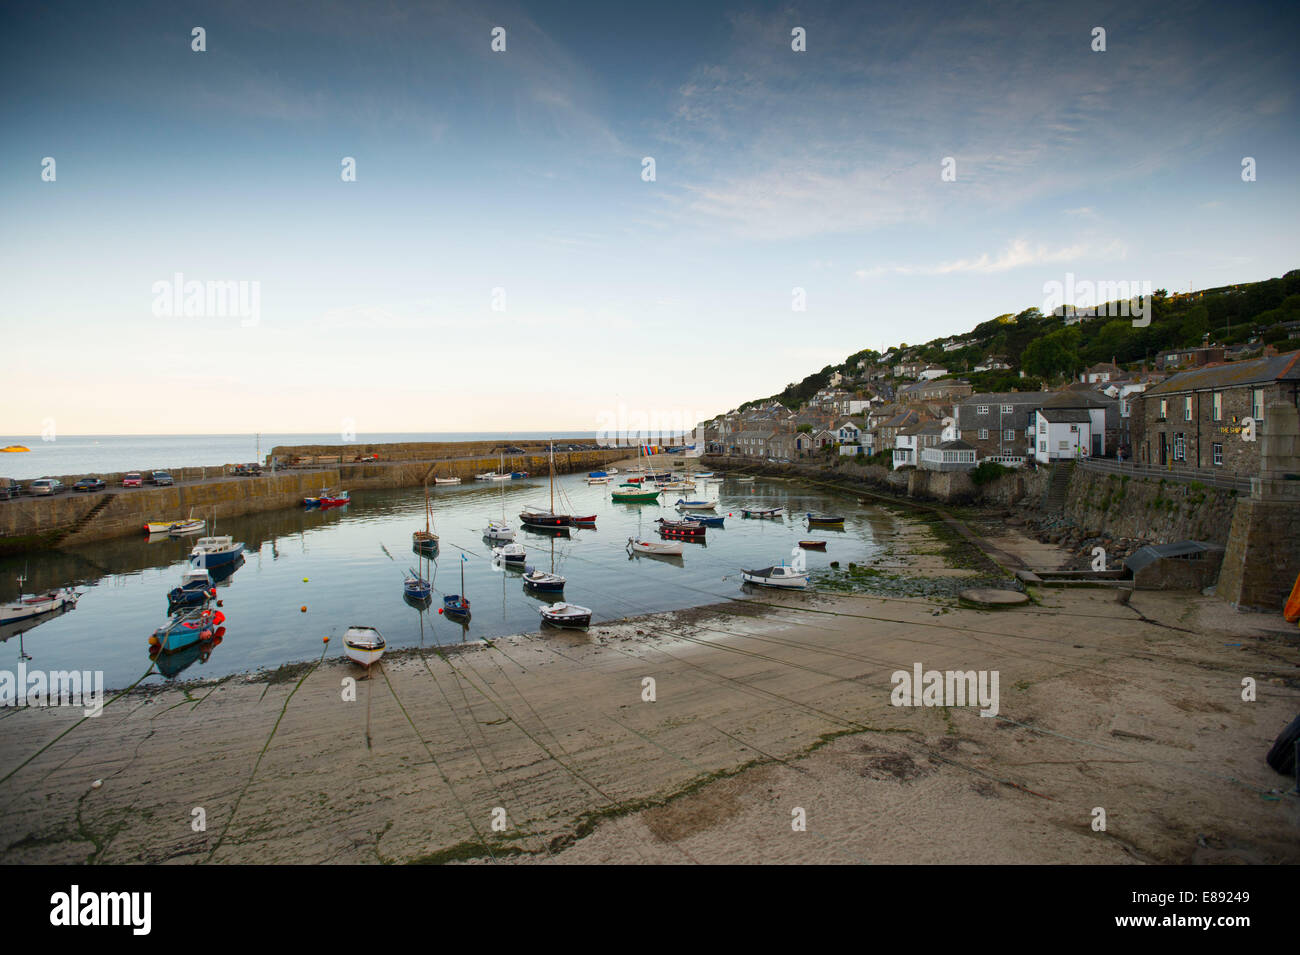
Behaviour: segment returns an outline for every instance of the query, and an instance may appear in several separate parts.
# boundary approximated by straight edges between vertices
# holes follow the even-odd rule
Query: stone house
[[[1052,394],[1043,392],[1011,392],[1007,393],[979,393],[963,398],[955,404],[954,414],[959,438],[976,448],[979,458],[998,456],[1027,456],[1033,447],[1030,417]]]
[[[1133,447],[1136,463],[1159,466],[1215,469],[1238,476],[1259,476],[1260,445],[1248,436],[1257,435],[1269,405],[1280,401],[1295,406],[1300,398],[1300,350],[1280,355],[1198,368],[1177,374],[1133,397],[1134,408],[1132,423]]]
[[[935,447],[944,441],[944,425],[941,421],[927,420],[899,429],[895,437],[893,452],[892,468],[896,470],[904,466],[919,466],[921,452],[925,449]]]
[[[948,405],[973,393],[973,386],[965,381],[949,379],[939,381],[924,380],[898,388],[898,400],[905,403],[916,401],[936,401]]]

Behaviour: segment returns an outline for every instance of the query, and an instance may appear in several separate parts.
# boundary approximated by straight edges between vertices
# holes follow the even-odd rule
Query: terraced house
[[[1279,402],[1297,405],[1300,388],[1300,350],[1280,355],[1201,367],[1174,375],[1140,395],[1134,395],[1133,442],[1137,463],[1161,467],[1208,469],[1243,477],[1258,476],[1260,468],[1260,430],[1266,426],[1269,406]],[[1254,441],[1246,419],[1253,420]]]

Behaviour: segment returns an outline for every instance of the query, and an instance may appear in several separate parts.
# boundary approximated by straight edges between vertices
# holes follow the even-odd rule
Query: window
[[[1070,442],[1063,440],[1059,442],[1059,451],[1068,451],[1070,447]]]
[[[1193,400],[1191,396],[1187,396],[1184,400],[1184,417],[1187,422],[1193,420]]]
[[[1047,434],[1047,427],[1046,422],[1040,419],[1038,429],[1039,434]]]
[[[1003,435],[1004,441],[1015,441],[1015,429],[1005,429]]]
[[[1215,443],[1212,445],[1213,457],[1213,464],[1220,467],[1223,463],[1223,447],[1222,443]]]
[[[1071,433],[1076,433],[1080,430],[1077,424],[1071,424],[1070,429]]]
[[[1161,399],[1159,403],[1159,411],[1158,420],[1166,420],[1167,416],[1167,399]]]
[[[976,413],[980,415],[987,415],[989,412],[989,405],[978,405],[976,411]]]
[[[1001,407],[1001,412],[1004,414],[1009,414],[1013,413],[1014,409],[1012,405],[1008,404],[1003,404]]]
[[[1045,453],[1046,453],[1047,449],[1047,441],[1039,441],[1039,451]]]
[[[1254,389],[1252,395],[1252,417],[1258,422],[1264,420],[1264,393],[1263,389]]]
[[[1174,437],[1174,460],[1182,461],[1186,461],[1186,450],[1185,435],[1182,433],[1176,433]]]
[[[1217,421],[1222,421],[1223,401],[1223,396],[1221,392],[1214,392],[1212,396],[1212,420]]]
[[[987,440],[989,435],[988,429],[978,429],[978,438],[981,440]]]

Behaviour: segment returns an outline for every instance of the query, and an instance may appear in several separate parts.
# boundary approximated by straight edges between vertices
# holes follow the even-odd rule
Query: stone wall
[[[1238,497],[1233,491],[1212,488],[1195,483],[1186,484],[1102,473],[1076,467],[1070,481],[1063,517],[1084,535],[1139,539],[1155,543],[1192,539],[1223,544],[1227,542]]]

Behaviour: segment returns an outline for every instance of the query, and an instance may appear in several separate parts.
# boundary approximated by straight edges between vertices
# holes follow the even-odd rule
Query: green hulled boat
[[[616,503],[633,503],[652,502],[657,500],[661,491],[657,488],[648,490],[640,485],[627,483],[611,490],[612,500]]]

